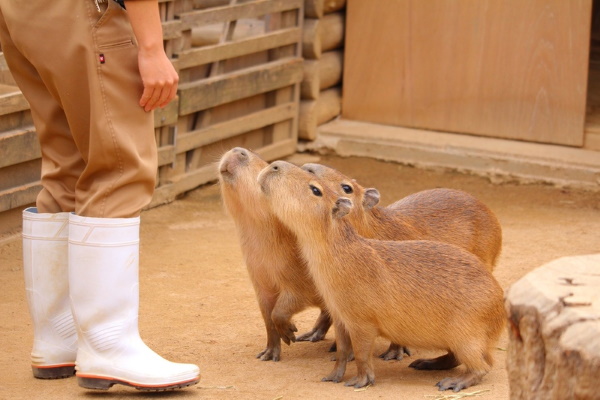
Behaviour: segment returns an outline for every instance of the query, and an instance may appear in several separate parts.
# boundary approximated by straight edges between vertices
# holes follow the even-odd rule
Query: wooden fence
[[[215,163],[223,152],[236,145],[253,149],[269,161],[296,152],[300,90],[303,71],[302,46],[303,0],[159,0],[166,51],[180,75],[178,98],[163,109],[155,111],[155,132],[160,154],[156,192],[149,207],[170,202],[183,193],[216,179]],[[20,210],[33,203],[40,188],[40,151],[28,104],[10,76],[4,58],[0,56],[0,235],[20,225]]]

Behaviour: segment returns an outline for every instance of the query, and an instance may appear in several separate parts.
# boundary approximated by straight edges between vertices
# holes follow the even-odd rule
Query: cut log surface
[[[509,320],[509,344],[507,362],[510,386],[511,399],[600,399],[598,384],[600,377],[600,254],[559,258],[531,272],[511,286],[506,293],[505,305]]]

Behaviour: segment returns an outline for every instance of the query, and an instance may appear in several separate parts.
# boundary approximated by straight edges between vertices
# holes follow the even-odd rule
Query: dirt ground
[[[440,394],[434,384],[442,378],[454,375],[457,371],[426,372],[409,369],[408,364],[417,357],[436,354],[414,349],[413,356],[400,361],[375,360],[376,385],[360,391],[337,384],[320,382],[333,366],[327,351],[334,338],[331,330],[323,342],[284,345],[281,362],[261,361],[254,356],[265,347],[266,339],[263,323],[241,255],[233,223],[223,210],[218,185],[207,185],[170,204],[142,213],[141,248],[141,294],[140,329],[142,337],[152,348],[168,359],[199,364],[203,378],[197,386],[164,394],[144,394],[122,386],[115,386],[107,392],[87,391],[77,386],[75,378],[50,381],[35,380],[31,374],[29,360],[32,331],[25,298],[20,236],[0,239],[0,341],[3,345],[0,361],[0,399],[132,398],[215,399],[431,399]],[[497,215],[503,228],[504,247],[495,274],[504,289],[532,269],[558,257],[600,252],[600,194],[561,189],[540,185],[492,184],[483,178],[447,172],[421,170],[368,159],[299,154],[290,159],[294,163],[319,162],[332,166],[357,179],[364,186],[377,187],[382,195],[382,206],[417,191],[437,187],[457,188],[470,192],[488,205]],[[463,393],[481,392],[481,399],[508,399],[509,390],[505,366],[507,339],[504,333],[495,353],[496,365],[480,385],[466,389]],[[318,313],[315,308],[295,316],[300,333],[309,330]],[[349,363],[346,379],[355,371],[354,363]],[[379,353],[387,347],[384,340],[377,342]]]

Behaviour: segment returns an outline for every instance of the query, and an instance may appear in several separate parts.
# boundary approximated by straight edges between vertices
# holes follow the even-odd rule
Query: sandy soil
[[[337,384],[319,382],[333,367],[328,351],[333,339],[333,331],[320,343],[298,343],[283,347],[281,362],[262,362],[254,356],[265,347],[266,337],[263,324],[242,259],[233,224],[223,210],[217,185],[210,185],[195,190],[174,203],[144,212],[142,218],[140,331],[146,342],[164,357],[177,361],[198,363],[203,373],[199,385],[181,391],[150,395],[117,385],[107,392],[93,392],[79,388],[74,378],[54,381],[35,380],[31,374],[29,360],[32,332],[25,298],[20,237],[6,238],[0,242],[0,302],[2,356],[0,360],[0,399],[127,398],[131,397],[225,399],[428,399],[440,394],[433,385],[443,377],[454,375],[457,371],[425,372],[407,368],[411,360],[430,353],[418,350],[404,360],[389,362],[377,359],[375,363],[376,385],[360,391]],[[446,187],[466,190],[485,202],[497,215],[503,227],[504,248],[494,275],[505,289],[530,270],[561,256],[600,252],[600,195],[535,185],[522,186],[510,184],[494,185],[482,178],[452,173],[420,170],[368,159],[297,155],[292,162],[320,162],[334,167],[355,178],[364,186],[377,187],[381,192],[383,206],[418,190],[437,187]],[[481,399],[508,399],[509,392],[505,363],[507,340],[504,333],[495,353],[496,365],[480,385],[464,390],[468,393],[481,391]],[[295,319],[301,333],[308,330],[316,318],[317,310],[312,309],[298,315]],[[388,344],[380,340],[377,351],[383,351]],[[355,366],[351,362],[346,377],[355,372]]]

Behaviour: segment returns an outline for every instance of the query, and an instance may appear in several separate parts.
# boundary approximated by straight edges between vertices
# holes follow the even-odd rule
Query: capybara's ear
[[[369,188],[365,189],[363,201],[363,205],[366,209],[370,209],[377,205],[379,203],[380,199],[380,194],[377,189],[373,188]]]
[[[332,214],[334,218],[341,218],[348,214],[350,211],[353,205],[351,200],[347,198],[343,197],[339,197],[341,198],[338,198],[332,210]]]

